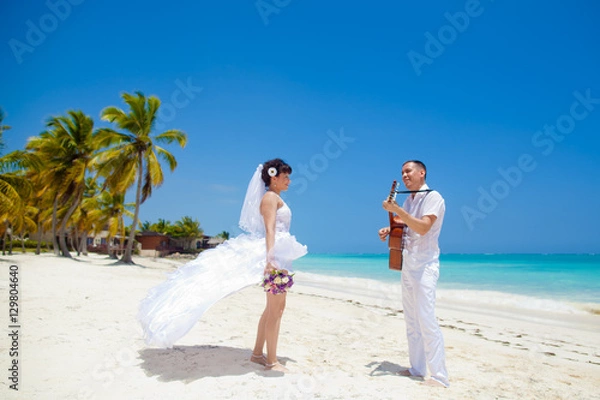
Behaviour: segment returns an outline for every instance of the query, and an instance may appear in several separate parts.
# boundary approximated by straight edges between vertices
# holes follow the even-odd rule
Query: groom
[[[402,179],[408,191],[412,191],[401,208],[395,201],[384,200],[383,207],[386,211],[394,213],[405,223],[404,236],[403,266],[401,277],[403,311],[405,318],[409,352],[410,368],[399,374],[405,376],[425,376],[429,367],[431,379],[424,383],[428,385],[448,387],[449,383],[445,362],[445,355],[443,337],[435,316],[436,285],[439,275],[439,254],[438,239],[442,226],[445,210],[445,201],[438,192],[430,190],[426,183],[426,167],[422,162],[415,160],[405,161],[402,167]],[[390,227],[379,229],[380,240],[385,241],[390,232]]]

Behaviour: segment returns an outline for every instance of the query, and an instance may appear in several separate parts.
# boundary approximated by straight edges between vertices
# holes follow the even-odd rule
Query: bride
[[[248,286],[261,282],[266,291],[266,306],[259,321],[256,342],[250,360],[272,370],[287,371],[278,361],[276,353],[281,319],[285,307],[286,291],[294,282],[291,273],[292,261],[306,254],[306,246],[300,244],[289,232],[291,220],[291,210],[281,198],[279,193],[288,190],[292,168],[281,159],[274,159],[259,165],[249,183],[240,218],[240,228],[247,232],[225,242],[213,249],[206,250],[197,257],[169,275],[166,281],[151,289],[145,299],[141,302],[138,318],[143,328],[146,343],[153,346],[171,348],[175,342],[186,334],[209,308],[221,299]],[[266,356],[262,353],[266,343]]]

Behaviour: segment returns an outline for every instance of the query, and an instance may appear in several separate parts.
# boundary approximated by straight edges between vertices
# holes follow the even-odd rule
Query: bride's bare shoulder
[[[271,191],[267,191],[263,196],[261,203],[261,206],[270,206],[277,209],[281,208],[285,203],[284,202],[280,196],[276,193]]]

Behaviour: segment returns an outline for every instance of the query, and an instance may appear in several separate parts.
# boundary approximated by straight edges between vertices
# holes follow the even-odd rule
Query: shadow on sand
[[[399,373],[403,372],[408,370],[408,368],[388,361],[384,361],[380,362],[378,361],[374,361],[364,366],[368,368],[373,368],[369,374],[371,376],[383,376],[388,375],[399,376]],[[411,376],[404,376],[417,381],[423,381],[423,377]]]
[[[252,350],[248,349],[220,346],[202,345],[204,346],[176,346],[171,349],[144,349],[139,352],[142,362],[140,366],[148,376],[158,376],[158,380],[165,382],[176,381],[181,381],[187,384],[205,377],[234,376],[243,375],[252,372],[268,377],[282,375],[276,371],[264,371],[262,366],[249,361]],[[279,361],[284,365],[292,359],[284,357],[279,357]]]

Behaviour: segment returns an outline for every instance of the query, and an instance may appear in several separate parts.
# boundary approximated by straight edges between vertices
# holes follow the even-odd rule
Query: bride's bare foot
[[[412,375],[409,371],[408,369],[400,371],[399,371],[395,374],[406,377],[411,377]]]
[[[257,355],[253,353],[251,356],[250,361],[261,365],[266,366],[267,362],[266,363],[266,358],[263,354]]]
[[[290,371],[278,362],[276,362],[272,364],[266,364],[265,366],[265,370],[268,371],[268,370],[281,372],[286,373],[287,373]]]

